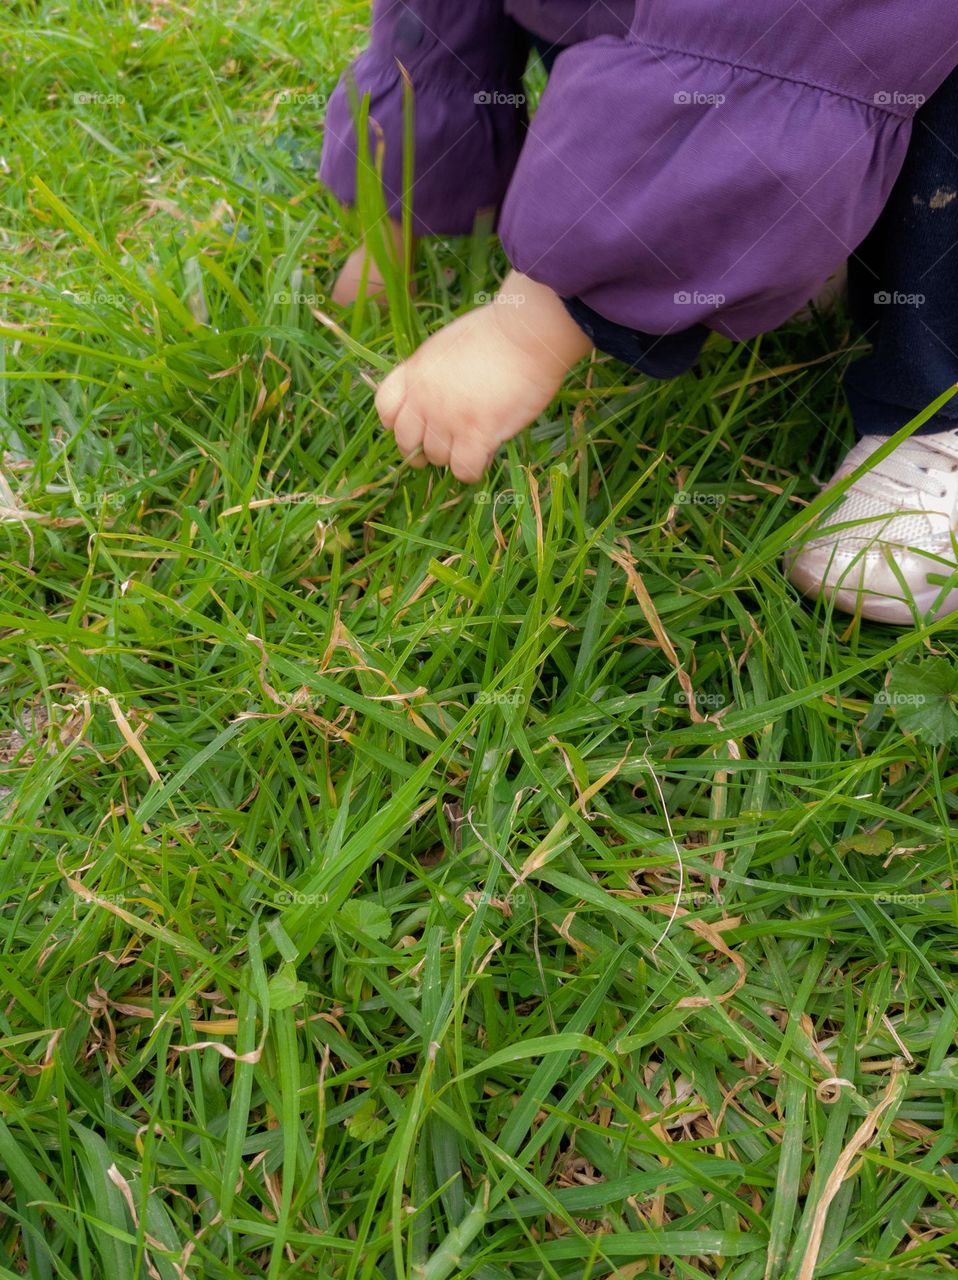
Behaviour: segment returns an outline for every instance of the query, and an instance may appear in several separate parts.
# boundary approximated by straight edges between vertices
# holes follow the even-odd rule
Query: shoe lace
[[[883,496],[889,487],[893,490],[917,490],[934,498],[944,498],[948,491],[941,483],[941,474],[958,472],[958,429],[910,438],[879,463],[859,482],[860,489],[877,497]]]

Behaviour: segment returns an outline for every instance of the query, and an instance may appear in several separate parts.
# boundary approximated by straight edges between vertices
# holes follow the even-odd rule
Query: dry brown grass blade
[[[737,928],[741,923],[741,917],[727,918],[712,924],[696,917],[691,917],[685,908],[670,907],[657,903],[649,903],[650,908],[662,914],[668,914],[671,919],[678,919],[704,940],[716,951],[730,960],[737,972],[736,982],[728,991],[713,997],[689,996],[678,1000],[676,1008],[704,1008],[725,1003],[737,993],[747,980],[747,971],[744,960],[726,944],[721,935],[723,931]]]
[[[880,1100],[862,1122],[836,1163],[826,1181],[816,1207],[809,1238],[797,1280],[814,1280],[823,1238],[828,1211],[839,1191],[855,1159],[875,1135],[881,1117],[901,1096],[900,1085],[905,1075],[905,1063],[899,1060],[893,1069],[891,1078]]]
[[[107,1177],[118,1189],[126,1204],[135,1229],[139,1230],[139,1218],[131,1187],[114,1163],[107,1169]],[[161,1276],[147,1254],[144,1251],[144,1261],[148,1274],[152,1280],[161,1280]],[[163,1243],[144,1231],[144,1241],[149,1247],[160,1251],[164,1250]]]
[[[690,719],[695,724],[718,723],[720,716],[703,716],[699,710],[693,685],[658,614],[651,596],[637,567],[627,539],[620,539],[624,545],[622,550],[610,553],[610,557],[625,573],[630,586],[651,629],[657,645],[664,653],[673,667],[686,700],[686,704]],[[725,742],[732,759],[741,759],[741,749],[732,738]]]
[[[638,569],[627,540],[623,539],[624,549],[610,553],[610,558],[622,569],[658,644],[675,670],[681,687],[687,698],[690,715],[694,722],[704,722],[704,717],[698,712],[692,684],[662,623],[650,594]]]
[[[178,1053],[188,1053],[210,1049],[227,1059],[234,1062],[253,1064],[258,1063],[262,1053],[262,1045],[245,1054],[239,1054],[228,1046],[216,1041],[202,1041],[187,1045],[170,1045],[171,1050]]]
[[[270,683],[266,674],[268,663],[268,656],[264,641],[252,633],[248,633],[246,639],[255,645],[260,653],[260,661],[258,669],[259,680],[264,693],[274,704],[290,711],[298,709],[309,696],[309,689],[304,685],[290,698],[283,698]]]
[[[161,777],[141,742],[138,735],[133,729],[115,697],[107,690],[101,688],[96,691],[104,694],[110,710],[124,740],[144,766],[152,781],[161,782]]]
[[[568,816],[563,815],[523,863],[516,881],[521,884],[532,874],[540,869],[552,856],[559,838],[569,822]],[[605,787],[618,773],[628,758],[629,754],[628,749],[621,759],[610,769],[578,796],[572,807],[578,810],[587,818],[586,807],[589,801]]]

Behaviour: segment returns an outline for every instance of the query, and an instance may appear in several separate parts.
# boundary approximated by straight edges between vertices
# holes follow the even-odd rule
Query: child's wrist
[[[513,270],[504,281],[492,306],[493,315],[500,330],[511,343],[523,350],[547,379],[561,381],[573,366],[592,350],[592,343],[572,318],[559,297],[553,290]]]

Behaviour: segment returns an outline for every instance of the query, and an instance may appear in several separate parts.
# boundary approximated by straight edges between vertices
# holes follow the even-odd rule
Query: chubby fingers
[[[460,481],[467,484],[478,484],[482,479],[491,459],[489,447],[478,434],[462,434],[455,437],[450,450],[449,465],[455,477]]]
[[[404,365],[399,365],[386,378],[378,388],[375,398],[375,405],[383,426],[390,431],[395,429],[397,420],[406,398],[406,373]]]
[[[412,408],[405,407],[400,411],[394,430],[397,447],[408,463],[414,468],[423,469],[429,464],[422,447],[425,433],[425,423]]]
[[[480,482],[491,460],[492,452],[488,441],[479,430],[464,429],[464,424],[459,424],[459,429],[426,417],[421,411],[421,397],[410,396],[406,365],[400,365],[389,374],[379,387],[375,399],[376,408],[384,427],[394,433],[397,447],[410,466],[421,469],[428,465],[449,466],[456,478],[469,485]]]
[[[407,404],[407,381],[405,365],[400,365],[390,373],[380,386],[375,396],[375,405],[383,426],[394,433],[398,449],[413,467],[420,469],[428,465],[421,448],[425,432],[425,424],[413,407]]]
[[[444,467],[449,465],[452,442],[452,438],[448,430],[443,426],[431,421],[427,424],[423,440],[423,451],[429,462],[436,466]]]

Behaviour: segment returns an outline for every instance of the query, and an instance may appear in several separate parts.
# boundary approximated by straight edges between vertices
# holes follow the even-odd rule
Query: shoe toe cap
[[[933,558],[919,550],[887,546],[879,547],[863,542],[854,547],[813,543],[787,556],[785,567],[790,582],[804,595],[815,598],[823,596],[845,612],[860,612],[864,618],[892,623],[909,624],[935,606],[942,589],[941,579],[949,569],[941,560],[952,557]],[[956,588],[935,611],[939,616],[958,607],[958,592]]]

